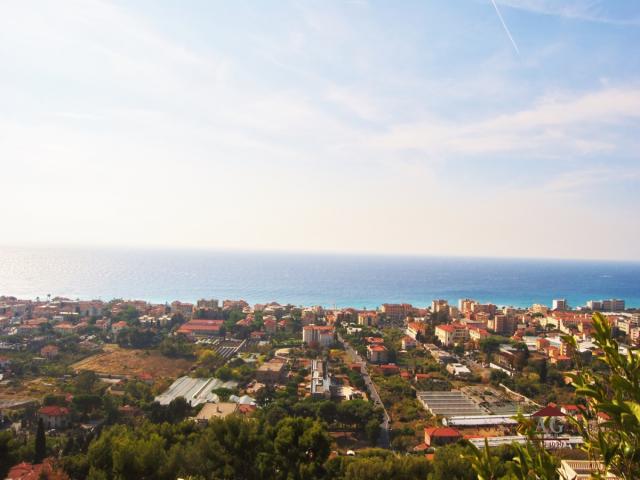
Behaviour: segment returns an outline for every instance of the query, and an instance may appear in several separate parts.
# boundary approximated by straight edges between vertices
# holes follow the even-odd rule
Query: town
[[[563,299],[554,299],[550,305],[533,304],[528,308],[502,307],[465,298],[455,304],[437,298],[424,308],[405,304],[382,304],[376,309],[305,307],[272,303],[250,305],[242,300],[203,299],[193,303],[154,304],[139,300],[75,300],[57,297],[31,300],[0,296],[0,457],[0,478],[100,478],[96,472],[107,465],[95,451],[114,431],[111,426],[147,428],[161,424],[190,424],[194,431],[221,418],[280,426],[285,416],[319,423],[328,435],[321,467],[335,478],[346,478],[349,465],[384,451],[411,459],[412,479],[430,472],[436,478],[476,478],[458,454],[465,448],[492,449],[507,458],[509,446],[528,442],[520,427],[523,420],[544,419],[544,446],[559,459],[558,469],[570,479],[593,471],[594,463],[580,448],[584,440],[573,420],[583,415],[583,404],[576,396],[571,376],[585,365],[592,365],[601,353],[594,339],[594,312],[602,313],[624,355],[640,346],[640,310],[626,308],[623,299],[594,300],[574,309]],[[144,468],[131,460],[125,478],[144,478]],[[438,477],[437,471],[460,469],[460,476]],[[590,420],[599,426],[609,420],[605,412]]]

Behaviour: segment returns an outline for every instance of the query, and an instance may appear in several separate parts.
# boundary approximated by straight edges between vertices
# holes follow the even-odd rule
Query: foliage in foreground
[[[603,460],[605,470],[625,480],[634,480],[640,478],[640,354],[628,350],[627,355],[620,353],[619,344],[613,337],[609,322],[597,312],[593,317],[595,343],[601,352],[597,359],[607,367],[605,370],[588,368],[581,364],[579,355],[575,355],[577,373],[571,375],[578,399],[583,399],[582,420],[570,419],[578,428],[584,440],[583,448],[591,461]],[[480,480],[496,480],[500,478],[515,478],[521,480],[553,480],[559,478],[554,457],[545,449],[542,441],[535,429],[535,424],[521,419],[521,433],[525,433],[529,440],[525,445],[514,445],[516,455],[510,469],[510,477],[500,477],[496,464],[487,449],[482,451],[475,449],[472,459],[473,467]],[[562,338],[576,353],[577,344],[573,336],[567,336]],[[605,471],[595,473],[595,478],[605,478]]]

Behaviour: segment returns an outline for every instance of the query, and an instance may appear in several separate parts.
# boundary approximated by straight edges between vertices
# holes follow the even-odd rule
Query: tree
[[[493,336],[489,336],[480,340],[479,346],[485,357],[485,361],[490,364],[493,354],[499,350],[500,346],[503,342],[500,337]]]
[[[365,433],[371,445],[376,445],[377,442],[380,435],[381,428],[380,424],[378,420],[373,418],[367,422],[365,426]]]
[[[609,368],[605,371],[584,367],[578,354],[573,354],[577,367],[577,373],[571,375],[577,395],[585,400],[583,420],[575,422],[585,441],[585,448],[592,459],[602,459],[607,468],[612,473],[626,480],[640,478],[640,353],[629,350],[626,354],[620,353],[619,344],[613,337],[611,327],[606,319],[599,312],[593,315],[594,341],[602,352],[597,358]],[[571,336],[566,336],[562,339],[569,344],[573,351],[577,351],[577,341]],[[589,422],[589,419],[604,419],[605,421]]]
[[[35,444],[34,463],[42,463],[42,462],[46,456],[46,440],[44,423],[41,417],[38,422],[35,440]]]
[[[603,461],[603,471],[597,473],[596,478],[602,478],[606,471],[624,480],[640,479],[640,353],[634,352],[620,353],[618,342],[614,338],[609,323],[600,313],[593,315],[594,341],[601,353],[597,359],[606,369],[593,366],[588,368],[582,364],[579,354],[573,353],[578,372],[570,375],[582,410],[580,418],[568,418],[578,429],[584,441],[583,447],[591,461]],[[515,452],[511,472],[516,479],[539,480],[557,479],[556,460],[544,447],[543,440],[536,430],[536,421],[520,416],[519,421],[519,431],[527,435],[528,440],[525,445],[513,445]],[[492,470],[490,457],[474,450],[472,465],[478,476],[483,475],[489,480],[494,477],[487,476]],[[577,343],[574,337],[566,336],[562,338],[577,353]]]

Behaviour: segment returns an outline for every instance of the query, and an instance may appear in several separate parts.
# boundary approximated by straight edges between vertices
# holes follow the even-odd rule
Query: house
[[[473,326],[469,326],[468,328],[470,341],[471,340],[475,342],[479,342],[483,339],[488,337],[489,333],[484,328]]]
[[[576,405],[570,404],[566,404],[568,405],[563,405],[560,410],[566,415],[571,416],[575,416],[581,413],[581,408]]]
[[[444,346],[452,346],[456,344],[463,343],[469,339],[469,330],[463,325],[455,323],[451,323],[453,324],[438,325],[435,329],[436,336]]]
[[[77,326],[73,324],[67,322],[63,322],[54,326],[53,329],[54,331],[63,335],[70,335],[75,333],[79,330]]]
[[[3,369],[8,368],[11,362],[11,361],[8,357],[4,356],[0,356],[0,369]]]
[[[43,407],[38,412],[38,418],[43,420],[45,427],[49,429],[58,428],[66,428],[69,424],[69,408],[52,405]]]
[[[380,337],[366,337],[365,340],[367,344],[384,344],[384,338]]]
[[[378,367],[381,373],[385,376],[387,376],[396,375],[400,373],[400,370],[398,366],[394,364],[385,364]]]
[[[424,443],[430,447],[437,446],[441,446],[457,442],[463,438],[461,433],[456,429],[449,427],[432,427],[424,429]]]
[[[401,348],[404,350],[414,349],[415,348],[417,344],[415,339],[407,335],[406,337],[405,335],[401,341]]]
[[[367,357],[370,362],[380,364],[387,363],[388,359],[388,352],[385,346],[377,344],[367,345]]]
[[[117,337],[120,332],[124,329],[128,327],[128,324],[124,321],[120,321],[113,323],[111,326],[111,330],[113,334]]]
[[[47,345],[43,347],[42,347],[40,351],[40,355],[45,358],[49,360],[56,358],[59,354],[59,348],[55,345]]]
[[[277,320],[275,316],[273,315],[268,315],[263,317],[263,319],[264,331],[268,334],[272,334],[276,333],[277,329]]]
[[[426,326],[424,323],[414,322],[408,322],[406,329],[406,334],[413,339],[416,339],[418,335],[424,335],[426,330]]]
[[[358,312],[358,324],[364,326],[370,327],[373,326],[377,326],[378,322],[378,313],[375,311],[368,311],[367,310]]]

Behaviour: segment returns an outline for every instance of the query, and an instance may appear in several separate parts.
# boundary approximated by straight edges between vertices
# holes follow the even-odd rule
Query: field
[[[188,371],[192,365],[191,361],[184,359],[168,358],[155,351],[151,351],[132,349],[123,349],[115,345],[106,345],[103,352],[84,359],[72,365],[71,368],[77,371],[89,370],[102,375],[123,376],[133,378],[145,373],[152,375],[154,379],[180,376]]]

